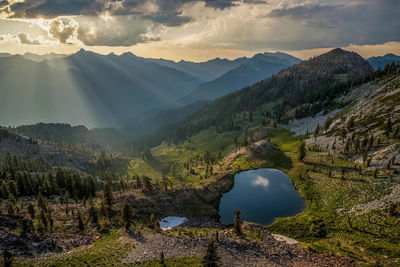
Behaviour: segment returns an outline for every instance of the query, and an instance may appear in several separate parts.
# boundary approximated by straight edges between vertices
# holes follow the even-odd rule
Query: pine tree
[[[44,227],[44,231],[47,232],[48,227],[48,223],[45,212],[43,212],[45,211],[41,209],[39,213],[39,218],[38,218],[41,223],[43,226]]]
[[[145,191],[149,192],[152,191],[152,185],[149,177],[145,176],[144,178],[143,176],[143,182]]]
[[[303,161],[306,155],[305,142],[303,141],[301,141],[298,151],[299,153],[299,161]]]
[[[329,116],[328,116],[325,122],[324,126],[324,130],[327,131],[328,130],[330,125],[331,125],[332,121],[332,118]]]
[[[162,267],[166,267],[164,256],[164,252],[162,251],[161,250],[160,257],[160,264]]]
[[[347,153],[349,152],[350,148],[350,139],[347,139],[344,149],[344,152]]]
[[[46,231],[45,227],[41,220],[38,220],[37,227],[37,229],[36,229],[39,235],[39,236],[43,237],[45,235]]]
[[[112,204],[113,200],[113,195],[112,191],[111,182],[107,182],[104,186],[103,191],[103,196],[106,206],[107,204],[109,218],[111,219]]]
[[[318,123],[317,125],[314,132],[314,138],[316,139],[319,134],[320,130],[320,126]]]
[[[108,213],[106,207],[104,203],[104,200],[101,200],[100,213],[101,217],[103,218],[108,217]]]
[[[350,131],[354,128],[354,118],[352,115],[347,122],[346,124],[346,128],[349,132]]]
[[[234,228],[235,232],[237,235],[241,235],[241,224],[240,211],[234,211]]]
[[[125,225],[126,230],[128,230],[130,228],[133,217],[133,212],[131,207],[127,201],[125,200],[122,207],[121,213],[121,217]]]
[[[399,138],[399,132],[400,131],[399,127],[400,129],[399,125],[397,125],[394,132],[393,137],[395,138]]]
[[[8,247],[6,247],[3,252],[3,261],[4,267],[10,267],[12,264],[12,257],[13,257],[11,252],[10,251]]]
[[[50,231],[51,234],[53,231],[54,221],[52,217],[52,213],[51,209],[48,209],[47,215]]]
[[[81,231],[85,230],[84,229],[84,225],[83,221],[81,217],[80,211],[78,209],[77,215],[78,225],[78,229]]]
[[[28,212],[32,220],[33,219],[35,218],[35,209],[33,204],[31,203],[29,203],[27,209]]]
[[[210,239],[210,241],[207,247],[206,253],[202,261],[204,267],[217,267],[219,263],[220,259],[218,255],[217,255],[215,243],[213,239]]]
[[[164,188],[165,191],[167,191],[168,187],[168,180],[163,172],[162,177],[162,184]]]
[[[89,200],[89,205],[88,212],[91,223],[96,224],[98,223],[98,217],[97,212],[94,206],[92,199]]]
[[[33,231],[33,224],[31,219],[29,215],[28,215],[24,217],[21,222],[21,235],[22,237],[26,237],[27,235]]]
[[[69,195],[68,191],[66,191],[64,196],[65,202],[65,210],[67,216],[69,213]]]
[[[47,201],[42,195],[40,191],[37,198],[37,206],[43,210],[43,211],[47,211]]]
[[[392,131],[392,123],[390,118],[389,117],[386,123],[386,125],[385,132],[387,137],[389,138],[390,134]]]

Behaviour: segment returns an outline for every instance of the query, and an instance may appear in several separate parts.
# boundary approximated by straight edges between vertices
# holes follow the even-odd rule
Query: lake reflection
[[[235,185],[228,193],[224,194],[221,200],[219,208],[219,213],[221,220],[224,224],[233,224],[233,211],[240,210],[242,220],[266,225],[272,223],[275,218],[293,216],[304,210],[306,206],[304,201],[298,192],[294,187],[289,177],[282,171],[274,169],[259,169],[241,172],[235,175]]]

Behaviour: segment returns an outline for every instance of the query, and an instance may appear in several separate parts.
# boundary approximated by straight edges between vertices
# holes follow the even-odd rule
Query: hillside
[[[200,84],[199,80],[183,72],[156,64],[143,62],[130,55],[120,56],[111,55],[105,56],[82,50],[70,56],[37,62],[26,59],[19,55],[0,59],[0,77],[3,81],[0,85],[0,120],[6,125],[32,124],[39,121],[48,122],[62,122],[74,124],[82,124],[92,127],[114,126],[150,108],[162,107],[169,105],[185,95]],[[71,109],[70,103],[74,103],[75,108]],[[22,72],[24,76],[24,80],[19,78]],[[18,103],[18,107],[10,104],[11,103]],[[157,80],[153,77],[157,72]]]
[[[150,133],[166,125],[178,122],[183,120],[189,116],[196,112],[205,106],[209,102],[200,100],[183,106],[166,108],[160,111],[156,110],[154,113],[150,113],[150,112],[142,114],[129,122],[128,122],[122,127],[121,131],[125,133],[132,138],[140,136],[144,134]]]
[[[391,62],[398,63],[400,62],[400,56],[398,56],[394,54],[387,54],[383,56],[371,57],[367,59],[367,60],[375,70],[376,69],[380,68],[382,69],[387,65],[393,63]]]
[[[211,81],[202,84],[192,92],[181,100],[181,102],[190,103],[196,100],[212,100],[242,88],[246,86],[251,85],[261,80],[268,78],[283,69],[300,62],[300,59],[294,57],[287,54],[276,52],[278,53],[266,53],[258,54],[242,62],[241,65],[225,73],[219,77]]]
[[[56,123],[39,123],[34,125],[24,125],[13,128],[12,130],[22,135],[32,138],[49,142],[58,143],[65,143],[74,145],[81,144],[108,147],[114,145],[119,145],[124,144],[129,139],[114,128],[99,128],[89,129],[82,125],[78,126],[72,126],[68,124]]]
[[[237,115],[234,127],[224,130],[216,126],[187,137],[181,142],[174,143],[168,140],[150,150],[151,158],[135,158],[130,163],[131,173],[143,173],[151,177],[159,177],[164,173],[177,184],[206,184],[223,175],[224,171],[238,171],[263,167],[278,168],[287,172],[307,204],[307,208],[304,212],[293,217],[279,219],[264,229],[296,239],[318,252],[339,256],[349,256],[358,264],[398,265],[400,257],[398,246],[400,188],[398,175],[400,170],[400,124],[399,101],[400,83],[400,66],[388,66],[384,70],[374,73],[344,93],[337,95],[334,101],[346,103],[345,105],[334,105],[335,109],[326,116],[320,113],[298,119],[287,126],[283,123],[274,126],[271,120],[267,123],[262,121],[272,118],[272,114],[266,116],[264,110],[254,110],[252,118]],[[216,163],[212,165],[212,175],[208,173],[209,168],[202,159],[203,151],[209,151]],[[279,128],[286,127],[294,131],[308,128],[309,135],[302,131],[298,137]],[[254,155],[251,151],[266,151],[261,155]],[[222,185],[227,181],[222,179],[215,183]],[[304,153],[301,157],[302,146]]]
[[[250,121],[255,120],[251,114],[257,110],[264,114],[257,120],[272,120],[278,123],[294,117],[304,117],[315,114],[322,110],[330,108],[337,104],[334,98],[351,90],[352,85],[362,82],[366,77],[374,72],[370,64],[357,54],[339,49],[336,49],[309,60],[305,61],[283,70],[267,79],[218,99],[214,101],[180,123],[163,129],[154,134],[151,141],[157,143],[167,136],[172,139],[177,140],[194,134],[210,127],[216,126],[219,131],[224,131],[238,127],[241,122],[246,120]]]
[[[92,265],[132,264],[138,261],[146,267],[159,263],[160,250],[167,255],[166,263],[173,266],[201,266],[201,259],[210,238],[215,240],[221,260],[225,265],[234,261],[240,266],[253,265],[304,266],[352,266],[360,264],[397,265],[400,256],[398,252],[399,172],[399,66],[392,65],[373,73],[370,66],[356,54],[338,50],[334,51],[284,70],[269,79],[216,100],[191,116],[192,121],[185,120],[177,129],[180,139],[174,139],[162,132],[160,136],[161,144],[150,147],[142,143],[125,147],[140,149],[135,155],[127,156],[122,149],[116,154],[105,153],[102,148],[91,147],[82,143],[75,145],[54,143],[90,140],[101,130],[89,130],[83,126],[76,127],[63,124],[38,124],[5,129],[0,144],[11,151],[0,155],[3,169],[0,173],[1,221],[1,244],[10,247],[17,265],[64,265],[88,262]],[[266,226],[245,222],[239,224],[242,232],[238,234],[234,226],[220,224],[218,208],[221,196],[233,187],[235,173],[257,168],[274,168],[286,172],[308,206],[304,211],[294,216],[276,219],[273,224]],[[290,128],[292,124],[284,125],[290,119],[296,126],[321,124],[313,137],[306,135],[297,136],[283,128]],[[161,231],[159,221],[169,215],[183,216],[189,220],[176,229]],[[294,96],[307,95],[312,99],[326,104],[313,109],[309,106],[306,112],[299,113],[311,100],[299,97],[291,105],[279,89]],[[225,120],[210,120],[229,106],[237,109]],[[178,109],[173,113],[167,113],[157,118],[168,121],[170,116],[177,116],[184,111]],[[29,139],[14,131],[38,137],[43,140]],[[331,118],[322,115],[324,109],[332,114]],[[103,138],[114,138],[106,131]],[[198,122],[207,121],[212,122],[202,125]],[[231,255],[239,255],[239,261]]]

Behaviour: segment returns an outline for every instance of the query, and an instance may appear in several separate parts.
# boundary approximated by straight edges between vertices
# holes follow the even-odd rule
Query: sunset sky
[[[139,56],[180,60],[204,61],[215,57],[232,58],[252,55],[261,51],[280,51],[287,52],[304,59],[324,52],[331,48],[340,47],[357,52],[366,57],[391,53],[400,54],[400,0],[394,0],[284,0],[244,0],[238,1],[226,0],[59,0],[0,0],[1,17],[0,22],[0,52],[19,54],[27,52],[42,54],[51,52],[71,54],[81,48],[105,54],[113,52],[117,54],[129,51]]]

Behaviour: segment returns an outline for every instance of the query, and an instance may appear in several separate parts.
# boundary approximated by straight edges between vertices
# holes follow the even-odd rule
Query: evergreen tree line
[[[4,199],[10,199],[14,197],[29,196],[37,195],[40,193],[45,196],[56,195],[64,196],[66,191],[74,199],[90,198],[95,196],[98,185],[94,177],[88,175],[84,175],[75,170],[67,168],[61,168],[53,169],[49,168],[47,164],[43,163],[32,158],[25,159],[19,156],[6,152],[3,161],[2,168],[0,174],[0,197]]]

